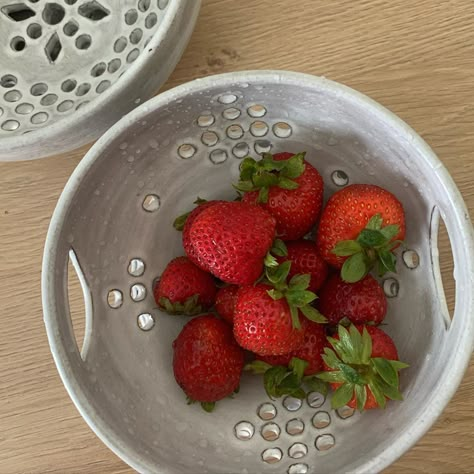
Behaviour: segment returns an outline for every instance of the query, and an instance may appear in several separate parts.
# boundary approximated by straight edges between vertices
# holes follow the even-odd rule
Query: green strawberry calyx
[[[328,384],[314,376],[304,376],[304,372],[309,362],[293,356],[288,366],[277,365],[273,366],[261,360],[255,360],[244,367],[244,370],[249,371],[255,374],[263,374],[264,378],[264,387],[268,396],[272,399],[287,395],[304,400],[308,392],[316,391],[326,396],[328,391]]]
[[[213,412],[216,406],[217,401],[199,401],[200,405],[203,410],[209,413]],[[188,396],[186,396],[186,401],[188,405],[190,405],[196,403],[196,400],[195,400]],[[240,386],[239,386],[226,398],[233,398],[234,394],[237,394],[240,390]]]
[[[187,218],[188,218],[192,211],[190,211],[186,213],[179,216],[174,220],[173,225],[174,228],[179,231],[183,231]],[[194,203],[197,207],[198,206],[207,202],[209,202],[208,201],[199,197],[198,196]]]
[[[214,411],[216,404],[216,402],[199,402],[201,406],[202,409],[207,412],[210,413]],[[186,398],[186,400],[188,405],[190,405],[196,403],[196,400],[191,399],[188,395]]]
[[[390,360],[378,357],[371,357],[372,351],[372,339],[365,327],[362,333],[352,324],[348,329],[339,324],[338,331],[338,339],[330,337],[327,338],[333,349],[326,347],[322,356],[325,363],[331,370],[319,373],[315,376],[326,382],[340,384],[334,393],[331,400],[332,408],[337,409],[347,404],[351,399],[355,397],[357,409],[363,412],[367,399],[367,387],[372,393],[377,403],[381,408],[385,408],[387,399],[402,400],[403,398],[399,390],[399,380],[398,371],[408,367],[408,364],[395,360]]]
[[[264,260],[264,266],[267,268],[278,267],[278,262],[276,257],[285,257],[289,254],[286,246],[284,242],[280,239],[276,239],[273,243]]]
[[[308,319],[317,323],[326,323],[327,319],[317,310],[310,304],[318,298],[316,294],[308,290],[310,283],[311,276],[308,274],[300,275],[302,274],[294,275],[287,283],[287,280],[291,266],[291,261],[286,261],[278,265],[269,267],[267,266],[265,270],[265,276],[269,283],[273,288],[267,291],[268,295],[274,300],[285,298],[288,304],[290,311],[292,320],[292,324],[295,329],[301,329],[299,317],[299,311]]]
[[[233,187],[239,191],[244,192],[258,191],[257,203],[268,203],[269,188],[273,187],[277,187],[288,190],[292,190],[297,189],[299,185],[294,179],[299,177],[305,171],[305,162],[304,164],[305,151],[294,155],[287,160],[275,160],[272,154],[263,152],[261,160],[257,161],[250,157],[244,158],[240,165],[240,179]]]
[[[174,315],[186,315],[190,316],[202,313],[204,309],[199,302],[200,294],[195,294],[188,298],[183,302],[171,302],[168,298],[164,297],[160,297],[158,304],[159,308],[169,314]]]
[[[354,283],[362,279],[376,266],[379,276],[383,276],[387,271],[396,272],[396,256],[392,251],[402,243],[400,240],[393,240],[398,233],[400,229],[399,225],[393,224],[382,227],[383,219],[381,214],[376,214],[370,219],[368,223],[355,240],[346,240],[338,242],[332,251],[336,255],[340,257],[348,257],[344,262],[341,271],[341,277],[345,282]]]

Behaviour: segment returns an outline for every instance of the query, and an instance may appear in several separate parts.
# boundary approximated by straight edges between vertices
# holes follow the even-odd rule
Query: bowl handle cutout
[[[456,283],[454,275],[454,262],[450,236],[442,216],[438,207],[434,206],[431,213],[429,243],[430,241],[430,252],[432,275],[434,280],[439,308],[439,312],[443,319],[446,330],[450,328],[454,315],[455,299]],[[448,289],[448,299],[445,290]]]
[[[93,310],[91,293],[84,274],[80,265],[76,254],[71,247],[68,254],[67,279],[67,285],[69,305],[69,309],[76,345],[83,361],[85,362],[90,342],[92,330],[92,318]]]

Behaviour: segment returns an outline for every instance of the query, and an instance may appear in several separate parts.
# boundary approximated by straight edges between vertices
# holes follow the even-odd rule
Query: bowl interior
[[[93,308],[87,352],[72,359],[68,375],[73,381],[69,388],[84,415],[104,439],[131,464],[142,470],[174,473],[339,472],[375,470],[386,465],[386,450],[408,436],[436,390],[447,363],[448,330],[441,314],[431,266],[430,228],[434,206],[445,212],[452,204],[443,192],[441,180],[426,160],[414,137],[386,119],[385,113],[363,98],[324,82],[286,81],[277,77],[195,87],[141,109],[127,124],[123,123],[91,152],[99,155],[82,173],[82,178],[73,183],[62,223],[58,228],[55,310],[68,315],[65,273],[68,251],[73,250],[89,289]],[[397,275],[387,275],[382,283],[390,296],[386,330],[396,341],[401,359],[411,364],[400,377],[405,401],[389,403],[386,410],[345,417],[347,413],[336,413],[316,395],[300,407],[292,401],[273,400],[276,417],[258,415],[260,405],[270,402],[257,379],[245,375],[238,396],[220,402],[214,414],[205,414],[198,405],[188,405],[172,374],[172,342],[187,318],[169,316],[156,310],[151,286],[172,257],[183,254],[180,234],[171,227],[174,217],[190,209],[197,196],[207,199],[235,197],[230,183],[235,182],[242,157],[268,151],[303,151],[325,179],[325,198],[348,183],[375,183],[388,189],[401,200],[407,212],[407,249],[416,252],[420,264],[413,264],[413,254],[406,254],[407,267],[400,254]],[[237,439],[235,426],[244,420],[255,428],[250,440]],[[130,289],[138,283],[146,288],[146,298],[134,302]],[[302,434],[289,434],[292,419],[304,422]],[[146,268],[131,273],[129,265],[134,258],[143,261]],[[71,331],[69,318],[63,318],[58,331]],[[280,434],[270,442],[261,435],[269,430]],[[109,302],[123,295],[120,307],[111,309]],[[244,436],[250,425],[238,425],[237,433]],[[120,291],[108,301],[109,290]]]

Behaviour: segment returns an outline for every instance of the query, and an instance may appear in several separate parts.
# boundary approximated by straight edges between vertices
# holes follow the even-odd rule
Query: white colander
[[[238,474],[277,473],[373,473],[386,467],[415,443],[428,430],[456,390],[471,355],[474,332],[474,254],[473,231],[464,202],[443,165],[415,132],[383,107],[351,89],[322,78],[287,72],[262,71],[227,74],[194,81],[157,96],[122,119],[93,146],[69,180],[54,214],[46,242],[43,270],[43,302],[46,327],[54,358],[71,398],[94,431],[117,454],[139,472]],[[386,276],[382,284],[390,300],[386,329],[396,342],[402,360],[410,364],[400,379],[405,402],[389,402],[387,409],[355,414],[349,408],[331,412],[329,400],[314,392],[303,402],[290,398],[272,401],[264,393],[261,380],[246,374],[236,399],[222,400],[213,414],[204,413],[198,405],[186,405],[185,397],[173,378],[171,344],[188,318],[163,314],[155,308],[151,285],[171,258],[182,254],[181,235],[172,228],[173,218],[189,209],[196,196],[208,199],[235,197],[230,184],[237,179],[240,160],[248,154],[302,150],[326,181],[326,197],[348,183],[377,183],[397,195],[407,211],[407,250],[399,257],[399,274]],[[437,236],[440,217],[444,220],[452,243],[456,283],[456,310],[452,321],[446,306],[439,270]],[[72,259],[83,286],[86,309],[86,333],[82,352],[76,345],[70,317],[67,287],[67,259]]]
[[[201,0],[0,0],[0,161],[40,158],[72,149],[96,139],[114,122],[153,94],[166,80],[176,65],[191,35],[199,9]]]

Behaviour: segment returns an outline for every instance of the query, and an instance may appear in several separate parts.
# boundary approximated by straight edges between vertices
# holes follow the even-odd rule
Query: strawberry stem
[[[278,266],[278,262],[275,256],[283,257],[288,255],[287,247],[284,242],[280,239],[275,239],[271,248],[267,253],[264,260],[264,267],[274,267]]]
[[[241,163],[240,168],[240,178],[237,184],[233,185],[236,190],[243,192],[247,192],[258,191],[257,203],[268,203],[269,189],[275,186],[283,189],[292,190],[298,188],[298,184],[294,179],[299,177],[305,170],[305,166],[304,162],[305,152],[293,155],[288,160],[275,160],[272,154],[268,153],[262,154],[261,160],[257,161],[250,157],[245,158]]]
[[[192,316],[203,312],[203,308],[201,304],[199,304],[199,294],[195,294],[187,299],[182,303],[178,302],[171,302],[167,297],[161,297],[158,302],[158,307],[162,310],[169,314],[174,315],[182,314]]]
[[[343,325],[338,325],[338,339],[330,337],[326,338],[333,348],[325,347],[323,357],[325,364],[332,370],[316,374],[316,377],[326,382],[340,384],[338,388],[333,395],[331,402],[332,408],[337,409],[347,404],[351,399],[355,397],[358,410],[362,411],[365,405],[367,397],[367,386],[370,390],[381,409],[385,407],[387,398],[394,400],[402,400],[402,396],[399,390],[399,382],[398,371],[409,366],[403,362],[381,358],[371,357],[372,351],[372,339],[365,327],[361,333],[352,323],[347,330]]]
[[[273,288],[267,292],[270,297],[275,300],[285,298],[289,306],[293,327],[299,330],[301,326],[299,316],[300,312],[308,319],[314,322],[321,323],[326,323],[327,319],[310,304],[317,298],[317,295],[307,289],[309,287],[311,278],[310,274],[293,276],[289,282],[287,281],[291,265],[291,261],[286,261],[279,265],[266,267],[265,272],[266,277],[269,283]]]
[[[258,375],[264,375],[264,387],[268,396],[272,399],[287,395],[302,399],[306,397],[307,393],[314,391],[327,395],[328,389],[328,384],[318,379],[314,376],[304,376],[304,372],[308,366],[308,362],[300,358],[292,357],[287,367],[280,365],[273,366],[261,360],[255,360],[244,367],[244,370],[253,372]]]
[[[396,257],[392,251],[402,242],[393,240],[399,232],[400,228],[398,225],[389,225],[382,227],[383,219],[381,214],[376,214],[370,220],[355,240],[347,240],[338,242],[332,251],[336,255],[340,257],[348,257],[344,262],[341,271],[341,277],[345,282],[354,283],[362,279],[375,267],[381,277],[387,272],[396,272]]]
[[[216,402],[201,402],[201,406],[203,410],[209,413],[211,413],[215,408]]]
[[[192,211],[183,214],[179,216],[174,220],[173,225],[174,228],[179,231],[183,231],[187,218],[188,218]],[[197,199],[193,202],[198,206],[208,201],[197,196]]]

